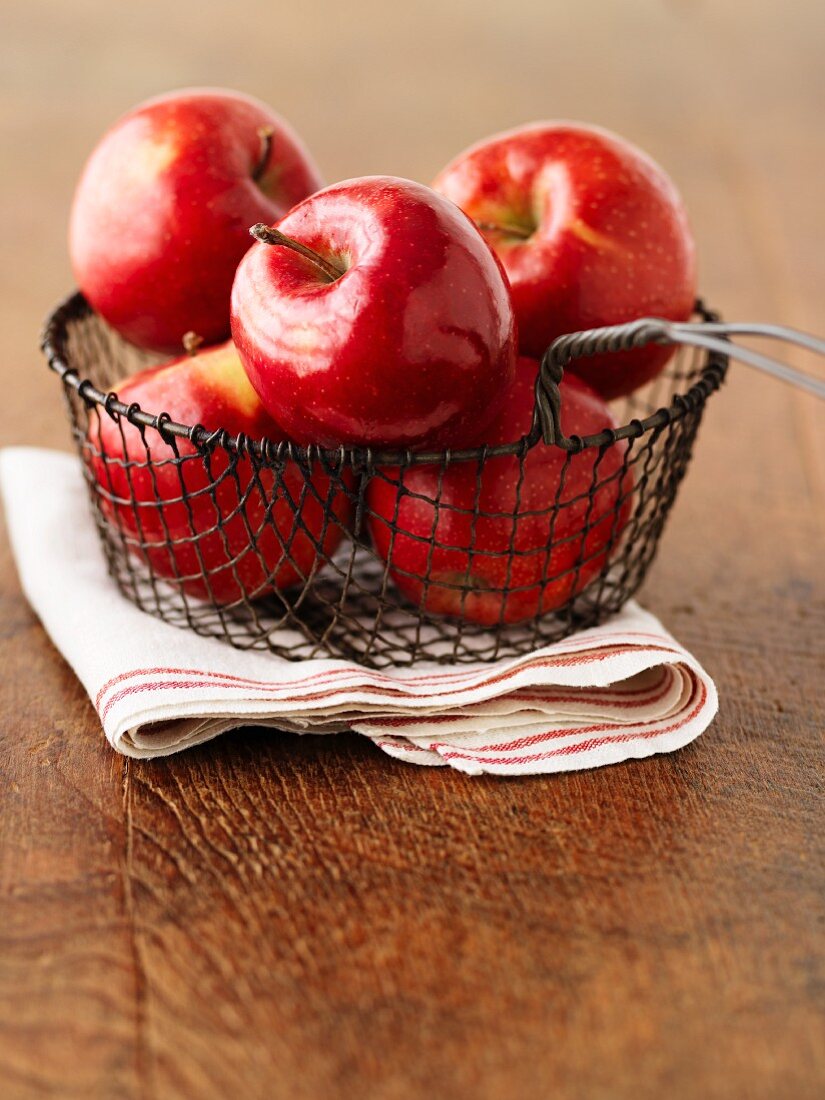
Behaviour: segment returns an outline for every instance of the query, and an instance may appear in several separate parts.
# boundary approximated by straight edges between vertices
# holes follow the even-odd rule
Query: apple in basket
[[[86,164],[75,194],[70,223],[70,254],[77,283],[94,309],[127,339],[140,346],[172,354],[180,350],[184,334],[193,330],[208,344],[229,336],[229,294],[237,264],[249,246],[248,226],[259,220],[274,221],[321,185],[318,173],[304,146],[286,122],[260,102],[245,95],[220,89],[188,89],[149,100],[125,114],[103,137]]]
[[[156,574],[180,587],[189,595],[225,604],[258,597],[302,583],[338,546],[348,519],[352,479],[346,472],[342,479],[316,468],[307,477],[293,460],[277,470],[253,461],[248,454],[232,458],[221,445],[214,448],[206,461],[186,437],[167,444],[153,427],[142,431],[123,417],[115,419],[101,409],[88,430],[88,461],[103,514],[134,555],[148,563]],[[224,428],[231,436],[243,432],[250,439],[283,440],[284,434],[265,412],[248,381],[231,342],[139,373],[115,388],[123,404],[138,403],[146,412],[167,412],[174,422]]]
[[[453,204],[424,185],[397,178],[381,176],[352,179],[321,190],[295,207],[275,228],[253,227],[260,241],[241,260],[232,290],[232,334],[250,379],[268,411],[295,441],[326,446],[415,447],[458,447],[478,440],[494,416],[515,369],[515,331],[510,295],[500,265],[473,223]]]
[[[377,554],[388,563],[396,587],[421,610],[486,625],[521,622],[559,607],[596,578],[615,551],[632,509],[633,478],[624,442],[567,455],[561,448],[538,442],[521,461],[518,455],[487,458],[481,471],[476,460],[379,469],[367,488],[367,525]],[[537,362],[523,357],[501,413],[484,437],[489,445],[514,442],[531,430]],[[562,428],[566,435],[591,435],[616,426],[605,403],[585,382],[570,374],[560,384]]]
[[[558,335],[654,315],[682,322],[692,313],[696,286],[694,246],[682,200],[668,175],[641,150],[605,130],[577,123],[541,122],[490,137],[463,152],[440,173],[433,186],[460,206],[476,222],[502,262],[510,281],[522,353],[539,357]],[[642,349],[579,360],[569,368],[588,381],[605,399],[627,394],[662,371],[673,349],[651,344]]]

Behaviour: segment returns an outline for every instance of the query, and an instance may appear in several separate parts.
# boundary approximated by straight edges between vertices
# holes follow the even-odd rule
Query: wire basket
[[[728,358],[720,351],[680,347],[660,378],[612,407],[616,424],[584,437],[563,435],[562,367],[572,359],[596,352],[620,352],[656,337],[629,325],[597,338],[585,333],[557,340],[542,362],[531,429],[514,442],[453,453],[376,452],[366,449],[322,450],[174,423],[166,412],[121,404],[111,385],[156,361],[119,338],[76,293],[49,317],[42,345],[50,366],[61,377],[72,429],[110,576],[124,596],[150,615],[243,649],[269,651],[291,660],[325,656],[354,659],[374,669],[423,661],[455,663],[516,656],[598,623],[621,608],[645,578],[691,453],[706,401],[724,380]],[[698,319],[715,322],[717,317],[697,302]],[[122,449],[102,445],[117,432]],[[533,469],[547,464],[544,483]]]

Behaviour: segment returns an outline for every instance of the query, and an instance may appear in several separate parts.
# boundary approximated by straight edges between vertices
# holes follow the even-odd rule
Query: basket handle
[[[558,337],[545,352],[537,381],[537,414],[545,443],[567,443],[560,425],[560,396],[558,388],[565,367],[572,359],[610,352],[626,351],[652,343],[693,346],[736,360],[825,400],[825,381],[791,367],[780,361],[732,342],[732,336],[752,336],[773,339],[806,349],[825,357],[825,340],[783,325],[755,323],[690,322],[680,323],[658,318],[643,318],[629,323],[588,330]]]

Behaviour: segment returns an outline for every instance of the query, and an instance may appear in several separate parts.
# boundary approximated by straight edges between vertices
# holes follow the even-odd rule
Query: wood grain
[[[0,805],[0,1084],[4,1097],[226,1098],[597,1097],[808,1098],[825,1090],[822,807],[823,745],[825,449],[821,406],[739,369],[712,404],[644,600],[708,667],[720,686],[721,715],[701,741],[672,756],[552,779],[475,779],[393,763],[355,737],[302,739],[251,730],[167,761],[128,764],[105,749],[94,711],[22,599],[5,540],[0,551],[0,635],[3,787]],[[3,442],[68,444],[58,396],[35,351],[39,319],[71,282],[62,238],[72,185],[86,152],[104,125],[132,103],[165,87],[202,82],[242,87],[272,102],[305,134],[329,179],[384,170],[427,180],[460,147],[490,131],[543,115],[595,119],[639,141],[671,169],[687,197],[701,249],[704,293],[728,315],[822,328],[822,211],[825,9],[815,0],[768,4],[585,0],[575,6],[519,0],[497,9],[459,0],[411,5],[224,5],[10,0],[3,9],[0,320]]]

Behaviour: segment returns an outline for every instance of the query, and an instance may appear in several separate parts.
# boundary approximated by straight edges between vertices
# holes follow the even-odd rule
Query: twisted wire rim
[[[702,404],[722,384],[728,367],[728,357],[711,351],[698,379],[683,393],[673,395],[669,404],[642,419],[634,418],[627,424],[592,435],[565,437],[560,426],[561,399],[558,390],[564,366],[572,360],[600,353],[626,351],[660,339],[661,331],[652,325],[636,322],[615,326],[598,335],[591,331],[560,336],[545,353],[536,385],[536,402],[531,430],[511,443],[435,451],[377,450],[367,447],[324,448],[315,444],[299,445],[287,440],[251,439],[242,433],[234,437],[221,428],[208,430],[201,424],[189,425],[178,423],[165,412],[146,412],[136,402],[126,406],[115,394],[98,389],[69,365],[66,347],[69,324],[94,314],[92,308],[80,290],[66,297],[48,316],[41,337],[41,348],[50,368],[89,406],[100,405],[110,414],[124,417],[135,426],[155,429],[167,443],[172,438],[185,438],[204,453],[218,445],[235,454],[251,453],[269,465],[291,460],[303,465],[317,461],[327,470],[351,469],[355,474],[377,466],[414,465],[479,461],[495,457],[519,454],[542,443],[573,451],[605,447],[621,440],[640,437],[677,420]],[[704,322],[717,322],[720,317],[698,298],[694,309]]]

